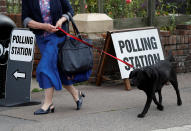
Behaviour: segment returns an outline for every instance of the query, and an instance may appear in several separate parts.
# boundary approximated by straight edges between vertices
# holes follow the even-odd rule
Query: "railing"
[[[172,19],[171,16],[156,16],[154,21],[153,26],[160,28],[162,29],[160,30],[170,30],[168,29],[163,29],[166,28],[170,28],[179,24],[184,24],[184,22],[191,20],[191,15],[181,15],[179,16],[175,16],[175,24],[170,23],[171,19]],[[114,28],[117,29],[134,28],[135,28],[148,26],[147,22],[148,23],[146,18],[142,17],[137,17],[135,18],[130,18],[118,19],[114,19]]]

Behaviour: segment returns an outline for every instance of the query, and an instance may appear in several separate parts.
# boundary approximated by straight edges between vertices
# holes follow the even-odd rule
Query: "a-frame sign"
[[[120,30],[108,31],[104,46],[103,51],[110,53],[110,49],[114,47],[116,55],[116,57],[134,66],[132,68],[119,61],[118,62],[119,67],[121,75],[121,77],[124,81],[125,89],[129,90],[131,89],[130,82],[128,78],[131,71],[136,68],[140,68],[145,66],[149,66],[154,64],[158,61],[164,59],[164,57],[158,31],[159,30],[153,27],[146,27],[142,28],[136,28]],[[99,65],[97,74],[96,85],[101,85],[102,78],[104,78],[103,73],[104,75],[104,67],[107,62],[108,57],[103,53],[101,57]]]

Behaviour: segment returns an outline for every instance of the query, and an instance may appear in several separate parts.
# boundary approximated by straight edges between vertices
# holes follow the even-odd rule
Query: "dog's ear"
[[[129,79],[133,78],[134,76],[135,78],[138,71],[138,69],[135,69],[131,71],[129,75]]]

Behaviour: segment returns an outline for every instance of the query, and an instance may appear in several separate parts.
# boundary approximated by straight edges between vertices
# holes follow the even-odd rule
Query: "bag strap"
[[[82,40],[82,37],[75,23],[71,14],[69,13],[71,12],[67,12],[67,16],[68,15],[70,20],[72,24],[73,29],[77,37]]]
[[[59,27],[56,27],[68,36],[81,42],[91,47],[96,49],[102,53],[103,53],[117,60],[118,60],[123,63],[127,65],[128,66],[132,67],[133,69],[133,65],[130,64],[112,55],[104,51],[103,50],[96,47],[90,44],[85,41],[83,41],[83,40],[68,33]]]

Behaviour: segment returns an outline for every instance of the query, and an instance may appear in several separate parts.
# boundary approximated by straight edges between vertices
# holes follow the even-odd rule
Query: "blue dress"
[[[62,84],[65,85],[71,85],[74,83],[70,80],[68,80],[64,74],[60,74],[59,70],[58,72],[57,62],[58,48],[58,44],[64,41],[65,40],[65,36],[61,37],[59,37],[55,34],[51,34],[45,37],[41,36],[36,36],[36,41],[41,54],[41,59],[36,70],[36,77],[40,87],[41,88],[45,89],[53,87],[57,90],[61,90],[62,88]]]

